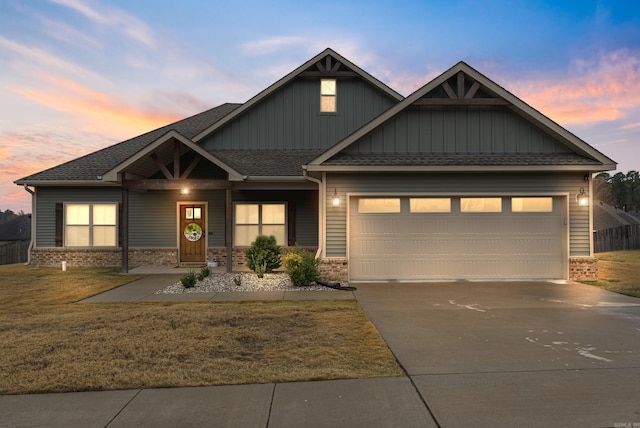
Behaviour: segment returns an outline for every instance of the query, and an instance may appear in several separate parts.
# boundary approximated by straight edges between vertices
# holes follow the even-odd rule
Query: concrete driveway
[[[448,283],[398,284],[358,284],[357,299],[410,377],[438,424],[443,427],[473,426],[478,427],[549,426],[602,427],[629,426],[640,427],[640,299],[623,296],[578,283],[562,282],[453,282]]]

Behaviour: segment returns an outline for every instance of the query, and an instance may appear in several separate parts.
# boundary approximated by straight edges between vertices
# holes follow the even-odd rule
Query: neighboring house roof
[[[594,230],[600,230],[619,227],[620,226],[640,224],[640,219],[621,210],[607,204],[601,201],[594,201],[593,212],[594,223],[593,224]]]
[[[102,176],[115,167],[131,158],[136,154],[172,130],[176,131],[190,139],[200,132],[225,116],[241,105],[227,103],[144,134],[49,169],[23,178],[14,183],[19,184],[26,184],[33,185],[63,182],[94,182],[100,182]]]
[[[22,215],[6,223],[0,225],[0,241],[8,241],[27,240],[31,239],[31,215]]]
[[[450,106],[458,103],[472,106],[474,101],[492,102],[496,105],[504,105],[528,121],[547,132],[573,152],[594,162],[576,163],[578,158],[558,154],[545,165],[563,166],[568,165],[585,165],[585,170],[598,171],[615,169],[616,163],[591,146],[474,69],[464,62],[460,62],[416,91],[312,161],[306,167],[311,171],[333,170],[336,165],[347,165],[345,157],[341,152],[367,135],[404,110],[413,105],[427,105],[431,102],[451,101]],[[460,82],[457,95],[446,82],[460,75],[467,76],[475,83],[468,91]],[[487,157],[488,163],[476,159],[475,161],[487,166],[493,166],[492,162],[494,158],[492,154],[476,153],[475,157]],[[492,95],[493,99],[474,100],[473,98],[479,89]],[[434,157],[426,156],[421,159],[426,163],[420,165],[430,170],[430,166],[440,166],[432,163]],[[442,89],[450,99],[433,99],[430,95]],[[356,161],[353,157],[356,166],[371,166],[376,164],[367,164],[367,159],[360,157]],[[458,157],[459,161],[454,161],[450,166],[468,165],[468,163],[455,163],[461,161],[468,162],[468,160]],[[519,157],[513,155],[510,159],[517,162],[509,166],[521,166]],[[404,166],[400,163],[390,166]],[[371,162],[376,157],[369,157]],[[508,166],[501,162],[500,166]],[[570,164],[563,164],[567,160]]]

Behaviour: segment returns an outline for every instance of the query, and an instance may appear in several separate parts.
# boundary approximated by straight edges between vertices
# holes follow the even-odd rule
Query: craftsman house
[[[244,249],[259,235],[273,235],[284,248],[297,244],[317,252],[325,278],[355,281],[412,281],[454,279],[568,279],[595,278],[598,263],[593,256],[591,173],[615,169],[616,163],[462,61],[405,98],[333,50],[328,48],[243,104],[225,104],[126,141],[16,181],[33,193],[33,245],[30,262],[35,265],[85,265],[108,266],[171,265],[215,260],[229,269],[244,262]]]

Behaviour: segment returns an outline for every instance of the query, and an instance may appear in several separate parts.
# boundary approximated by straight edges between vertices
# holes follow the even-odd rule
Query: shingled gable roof
[[[320,171],[343,170],[354,167],[376,166],[378,171],[390,170],[438,171],[450,169],[476,171],[487,169],[495,170],[552,169],[601,171],[616,169],[616,163],[606,156],[476,70],[467,64],[461,61],[355,132],[304,166],[308,171]],[[500,156],[479,154],[470,157],[469,154],[451,155],[408,153],[404,156],[400,154],[396,156],[368,155],[353,155],[340,152],[392,118],[461,72],[477,82],[483,90],[495,97],[514,112],[556,138],[574,153],[549,156],[524,155],[519,158],[507,155]]]
[[[317,63],[329,56],[333,57],[335,60],[357,74],[365,80],[385,93],[396,101],[401,101],[404,97],[359,67],[330,48],[328,48],[312,58],[276,82],[249,100],[240,107],[219,121],[213,124],[205,129],[193,138],[193,142],[198,142],[246,111],[250,109],[264,99],[296,78]]]
[[[108,172],[130,159],[163,136],[173,130],[189,140],[204,129],[239,107],[239,104],[226,103],[203,112],[114,145],[105,148],[57,166],[17,180],[15,184],[21,185],[25,184],[30,185],[85,184],[95,185],[102,182],[102,177]]]

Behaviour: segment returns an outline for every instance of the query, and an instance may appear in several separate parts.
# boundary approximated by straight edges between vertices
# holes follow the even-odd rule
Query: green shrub
[[[211,272],[209,268],[207,267],[201,269],[200,273],[197,274],[197,280],[200,281],[204,280],[207,277],[211,275]]]
[[[240,275],[233,277],[233,283],[237,286],[241,286],[242,284],[242,277]]]
[[[281,266],[280,247],[276,242],[275,236],[258,236],[248,249],[246,249],[245,254],[248,267],[255,272],[262,271],[263,274],[268,273]]]
[[[299,286],[307,286],[319,279],[320,275],[318,268],[319,260],[315,258],[314,254],[308,251],[299,249],[298,246],[290,249],[288,253],[284,258],[284,264],[286,271],[294,285]]]
[[[190,269],[189,273],[181,277],[181,281],[182,285],[186,288],[190,288],[194,287],[197,281],[197,277],[195,273],[191,270]]]

